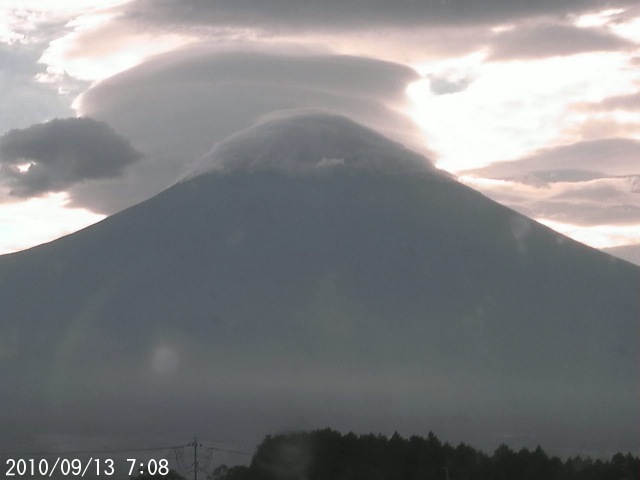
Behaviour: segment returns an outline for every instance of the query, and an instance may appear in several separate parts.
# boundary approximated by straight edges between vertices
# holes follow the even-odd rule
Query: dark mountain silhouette
[[[433,169],[425,159],[344,118],[321,114],[306,114],[260,124],[216,146],[203,167],[159,195],[77,233],[30,250],[0,257],[0,417],[2,442],[48,434],[91,435],[190,435],[205,425],[225,439],[257,441],[265,432],[330,425],[334,428],[424,434],[431,429],[446,437],[492,447],[510,439],[519,444],[542,444],[556,451],[626,451],[638,446],[638,267],[570,240],[490,200]]]

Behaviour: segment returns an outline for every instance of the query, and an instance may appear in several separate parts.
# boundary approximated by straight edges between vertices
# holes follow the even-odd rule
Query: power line
[[[217,452],[247,456],[252,456],[252,453],[239,450],[234,450],[208,446],[199,443],[195,437],[194,441],[186,445],[159,447],[143,448],[87,450],[63,451],[52,452],[48,451],[24,452],[15,452],[8,454],[0,454],[0,458],[26,458],[52,456],[76,456],[108,454],[118,454],[140,452],[167,451],[173,450],[178,468],[186,473],[193,473],[194,480],[197,480],[199,472],[206,473],[213,459],[213,451]],[[194,447],[194,462],[190,465],[185,464],[183,456],[185,447]],[[197,447],[202,447],[206,449],[207,453],[203,463],[199,461],[197,453]]]
[[[248,452],[241,451],[235,450],[228,450],[215,447],[205,447],[209,450],[217,451],[227,453],[236,454],[240,455],[253,456],[253,454]]]
[[[4,454],[0,454],[0,458],[21,457],[49,456],[79,455],[106,454],[121,453],[144,452],[149,451],[172,450],[184,447],[182,446],[169,446],[165,447],[139,448],[116,450],[93,450],[71,451],[43,452],[19,452]]]
[[[252,456],[251,453],[238,450],[232,450],[215,447],[210,447],[199,443],[196,436],[194,441],[184,446],[174,448],[176,464],[180,471],[188,474],[193,473],[194,480],[198,480],[198,473],[208,473],[208,469],[212,461],[214,451],[232,454]],[[187,464],[184,458],[184,451],[185,447],[193,447],[193,463]],[[207,452],[204,461],[200,461],[198,455],[198,448],[200,447],[205,448]]]
[[[0,453],[0,458],[19,457],[45,456],[64,455],[82,455],[101,454],[120,453],[139,452],[150,451],[173,450],[190,445],[181,445],[179,446],[156,447],[148,448],[136,448],[116,450],[111,449],[107,450],[92,450],[70,451],[43,452],[39,451],[33,452],[24,452]],[[232,450],[202,445],[209,450],[238,455],[252,456],[253,454],[249,452],[237,450]]]

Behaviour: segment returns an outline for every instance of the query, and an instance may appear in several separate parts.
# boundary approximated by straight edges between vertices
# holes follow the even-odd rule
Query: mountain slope
[[[636,448],[638,419],[638,268],[567,239],[439,174],[422,158],[341,117],[311,114],[270,121],[237,135],[215,147],[206,166],[159,195],[73,235],[24,252],[0,257],[0,366],[0,409],[6,440],[14,431],[28,434],[94,432],[192,433],[205,427],[227,437],[255,439],[275,429],[325,426],[366,431],[397,430],[418,433],[432,429],[456,439],[494,445],[508,438],[567,451],[604,451]]]

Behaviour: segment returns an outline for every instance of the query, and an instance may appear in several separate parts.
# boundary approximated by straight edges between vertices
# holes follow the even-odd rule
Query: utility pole
[[[193,479],[198,480],[198,471],[201,470],[206,474],[206,470],[209,466],[212,460],[213,452],[214,449],[208,447],[208,454],[205,455],[205,458],[201,465],[198,459],[198,447],[203,447],[203,444],[198,443],[197,437],[194,437],[193,442],[189,443],[183,447],[178,447],[175,449],[176,459],[176,464],[179,470],[186,475],[193,472]],[[185,463],[183,456],[185,446],[186,447],[193,447],[194,462],[190,464]]]
[[[190,444],[188,445],[192,445],[194,449],[194,462],[193,466],[194,480],[197,480],[198,468],[199,470],[197,455],[197,449],[199,445],[197,441],[197,437],[194,437],[194,441]]]
[[[197,448],[198,446],[197,441],[197,437],[194,437],[194,480],[197,480],[198,467],[197,452]]]

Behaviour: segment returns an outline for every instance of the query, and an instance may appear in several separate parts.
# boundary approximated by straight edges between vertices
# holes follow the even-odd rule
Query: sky
[[[640,246],[640,8],[635,1],[576,0],[525,2],[451,0],[314,2],[309,0],[212,0],[109,0],[56,2],[0,0],[0,253],[14,252],[68,234],[161,192],[189,172],[220,141],[280,111],[318,109],[341,114],[370,127],[420,153],[470,187],[562,233],[596,248]]]

